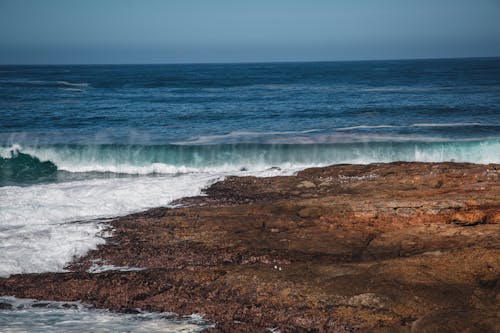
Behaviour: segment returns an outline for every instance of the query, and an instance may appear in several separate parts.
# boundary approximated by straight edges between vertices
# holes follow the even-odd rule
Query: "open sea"
[[[231,64],[57,66],[0,66],[0,276],[23,273],[64,271],[68,262],[105,242],[106,219],[159,206],[168,206],[173,199],[201,194],[203,188],[229,175],[271,176],[292,174],[306,167],[343,163],[361,163],[405,161],[500,163],[500,58],[474,59],[342,62]],[[117,332],[140,331],[139,327],[148,327],[147,331],[192,332],[205,327],[199,317],[171,322],[155,314],[121,315],[90,309],[79,303],[71,307],[51,303],[45,308],[33,307],[34,301],[3,297],[0,301],[11,304],[12,309],[0,310],[0,332],[68,331],[94,327],[96,332]]]

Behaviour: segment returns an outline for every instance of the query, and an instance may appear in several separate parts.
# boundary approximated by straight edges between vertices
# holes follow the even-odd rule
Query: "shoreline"
[[[206,195],[177,200],[178,208],[158,208],[113,219],[109,224],[115,232],[105,243],[70,265],[71,272],[14,275],[0,280],[0,295],[63,301],[80,300],[98,307],[119,311],[143,310],[173,312],[180,314],[202,313],[217,325],[206,332],[258,332],[275,327],[281,332],[309,331],[328,332],[374,331],[413,332],[453,330],[459,332],[471,327],[487,332],[500,329],[496,319],[500,310],[500,164],[394,162],[363,165],[338,165],[306,169],[293,176],[280,176],[265,178],[231,176],[206,188]],[[86,272],[100,260],[103,265],[146,268],[143,270]]]

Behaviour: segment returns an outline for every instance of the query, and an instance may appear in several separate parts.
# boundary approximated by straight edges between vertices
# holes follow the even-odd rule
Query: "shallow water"
[[[0,332],[5,333],[17,333],[26,332],[37,333],[56,332],[60,333],[81,332],[103,333],[108,332],[119,333],[132,332],[143,333],[166,332],[179,333],[198,332],[210,326],[201,316],[195,315],[179,318],[173,314],[167,313],[154,313],[140,312],[136,314],[120,314],[92,308],[79,302],[64,302],[40,301],[10,297],[0,297]]]

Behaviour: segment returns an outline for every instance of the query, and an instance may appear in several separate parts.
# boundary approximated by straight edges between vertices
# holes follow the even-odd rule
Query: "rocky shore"
[[[390,163],[365,165],[344,165],[307,169],[294,176],[265,178],[245,177],[230,177],[206,189],[206,196],[186,198],[176,202],[179,208],[159,208],[115,219],[109,223],[114,233],[105,244],[69,265],[70,272],[16,275],[0,280],[0,295],[67,301],[81,300],[101,308],[130,312],[136,309],[174,312],[180,314],[202,313],[216,325],[208,332],[264,332],[272,329],[288,332],[500,332],[500,165],[484,165],[449,163]],[[102,271],[101,265],[126,266],[129,270]]]

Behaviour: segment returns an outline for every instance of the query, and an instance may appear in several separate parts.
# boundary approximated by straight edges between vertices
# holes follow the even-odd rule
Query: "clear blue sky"
[[[154,63],[286,61],[344,60],[453,57],[500,56],[500,0],[188,0],[0,0],[0,64],[27,63]]]

